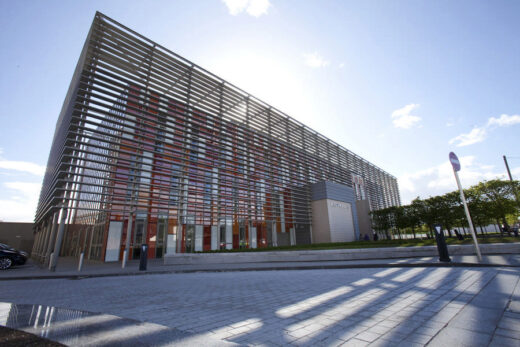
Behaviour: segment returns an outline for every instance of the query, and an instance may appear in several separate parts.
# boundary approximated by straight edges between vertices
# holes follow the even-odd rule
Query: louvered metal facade
[[[105,259],[108,242],[112,242],[111,223],[121,229],[118,249],[137,249],[141,243],[149,243],[150,256],[161,257],[167,248],[180,253],[196,250],[213,248],[212,230],[218,233],[217,247],[251,247],[251,230],[256,232],[256,246],[262,247],[272,244],[272,230],[282,234],[293,229],[297,242],[310,242],[311,224],[310,184],[322,181],[336,182],[354,188],[358,199],[368,199],[373,210],[400,204],[397,182],[393,176],[297,121],[198,66],[125,27],[100,13],[96,13],[57,124],[35,219],[37,233],[34,254],[45,262],[56,244],[63,242],[61,254],[74,254],[84,249],[90,258]],[[200,226],[202,241],[193,239],[189,225]],[[62,241],[58,224],[63,224]]]

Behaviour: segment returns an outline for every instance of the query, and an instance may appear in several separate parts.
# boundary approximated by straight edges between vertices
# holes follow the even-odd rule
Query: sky
[[[0,220],[32,222],[34,215],[56,122],[83,45],[95,13],[99,11],[244,90],[303,123],[378,166],[398,179],[402,205],[417,197],[426,198],[455,190],[457,186],[448,159],[449,152],[454,151],[461,160],[460,178],[465,188],[483,180],[507,177],[502,155],[507,155],[513,178],[520,179],[520,1],[444,1],[401,0],[397,1],[208,0],[126,1],[58,1],[0,0],[0,63],[3,68],[0,82]]]

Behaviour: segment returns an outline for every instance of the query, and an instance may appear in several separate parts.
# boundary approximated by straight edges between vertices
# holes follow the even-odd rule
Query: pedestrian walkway
[[[22,280],[0,281],[0,302],[7,302],[0,316],[0,325],[17,326],[37,335],[51,338],[71,346],[98,345],[192,345],[230,343],[241,345],[282,346],[520,346],[520,267],[412,267],[345,269],[174,273],[137,276],[116,276],[99,278]]]
[[[232,346],[236,344],[205,336],[201,337],[195,334],[158,324],[141,322],[131,319],[127,319],[107,314],[42,305],[33,305],[4,303],[0,303],[0,325],[19,330],[53,341],[58,341],[65,346],[108,346],[113,345],[144,346]],[[33,345],[41,345],[44,341],[36,340]]]
[[[113,276],[173,273],[206,272],[236,271],[283,270],[337,269],[346,268],[371,268],[404,267],[478,267],[494,266],[520,267],[520,254],[500,254],[498,255],[484,255],[481,263],[476,256],[469,255],[453,256],[450,263],[439,262],[438,257],[426,257],[379,259],[352,260],[344,261],[299,261],[243,263],[225,263],[213,264],[209,263],[197,264],[185,264],[165,265],[162,259],[149,259],[146,271],[139,271],[139,262],[135,260],[129,261],[123,270],[120,262],[105,263],[96,261],[85,261],[81,270],[78,272],[78,259],[71,257],[60,257],[55,273],[29,260],[26,265],[15,267],[6,271],[0,272],[0,280],[60,278],[75,278]]]

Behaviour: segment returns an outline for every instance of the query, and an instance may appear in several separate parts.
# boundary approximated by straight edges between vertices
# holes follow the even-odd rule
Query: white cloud
[[[412,111],[420,106],[419,104],[409,104],[401,108],[393,111],[391,117],[393,120],[394,127],[398,128],[409,129],[415,125],[416,125],[421,121],[421,117],[413,115],[410,115]]]
[[[511,126],[516,124],[520,124],[520,115],[514,115],[510,116],[506,114],[502,114],[499,118],[492,117],[488,119],[488,121],[485,126],[481,127],[474,127],[469,133],[465,134],[461,134],[453,138],[449,141],[449,145],[458,142],[456,146],[460,147],[470,145],[481,142],[485,140],[487,136],[488,130],[492,130],[497,127],[504,127]]]
[[[401,175],[398,180],[403,204],[408,204],[413,199],[418,196],[424,199],[430,196],[434,196],[457,190],[457,187],[452,168],[447,158],[445,162],[432,167],[415,172]],[[493,165],[486,165],[478,163],[475,156],[465,156],[459,158],[461,163],[461,170],[459,174],[463,188],[467,188],[484,180],[489,180],[497,178],[504,179],[506,178],[505,172],[497,171]],[[513,172],[520,172],[520,166],[512,169]]]
[[[305,64],[306,65],[313,68],[318,68],[325,67],[329,65],[329,61],[326,60],[320,55],[316,52],[312,52],[314,53],[308,53],[303,55]]]
[[[461,134],[453,138],[449,142],[450,145],[456,143],[457,147],[467,146],[484,141],[487,136],[487,132],[486,128],[478,127],[474,127],[469,133],[465,134]]]
[[[235,16],[245,11],[251,16],[258,17],[262,15],[267,14],[271,4],[269,0],[222,0],[227,7],[230,14]]]
[[[45,172],[45,167],[34,163],[21,161],[12,161],[4,160],[0,159],[0,169],[4,169],[17,171],[24,172],[39,176],[43,176]]]
[[[230,14],[233,15],[237,15],[242,12],[243,12],[245,8],[246,8],[249,1],[247,0],[223,0],[223,1],[227,7]]]
[[[260,16],[268,13],[268,10],[271,5],[269,0],[250,0],[249,5],[246,10],[248,14],[255,17],[259,17]]]
[[[506,114],[503,114],[498,118],[493,117],[489,118],[487,125],[490,126],[496,125],[497,126],[502,127],[514,125],[520,123],[520,115],[514,115],[510,116]]]
[[[33,221],[41,186],[39,183],[17,182],[6,182],[2,185],[8,190],[9,195],[9,199],[0,199],[0,220],[11,222],[31,222]]]
[[[344,63],[341,63],[337,66],[341,69],[343,69],[345,65]]]
[[[22,194],[27,197],[31,197],[38,196],[40,192],[41,185],[39,183],[17,182],[5,182],[4,185],[5,186],[10,189],[14,190],[21,193]]]

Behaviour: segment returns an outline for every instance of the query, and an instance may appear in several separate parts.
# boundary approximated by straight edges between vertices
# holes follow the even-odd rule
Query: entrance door
[[[219,249],[218,244],[218,227],[216,226],[211,226],[211,250],[215,250]]]
[[[277,233],[276,222],[272,222],[272,226],[271,230],[272,236],[272,245],[273,247],[277,247],[278,245],[278,240]]]
[[[146,228],[147,214],[136,214],[135,230],[133,242],[133,259],[139,259],[141,251],[141,245],[145,243],[147,239],[146,234]]]
[[[240,224],[239,225],[239,248],[246,248],[247,244],[246,235],[246,229],[244,224],[242,223]]]
[[[186,225],[185,245],[185,252],[188,253],[192,253],[194,252],[195,234],[195,225],[189,224],[190,225]]]
[[[257,228],[255,227],[251,227],[250,230],[250,248],[257,248]]]
[[[233,233],[232,226],[231,224],[227,224],[226,227],[226,232],[225,236],[226,244],[226,249],[233,249]]]
[[[162,258],[165,250],[166,237],[167,233],[168,220],[166,216],[159,216],[157,224],[156,239],[155,257],[158,258]]]
[[[203,250],[203,226],[201,225],[196,225],[195,228],[194,248],[194,251],[198,252],[202,252]]]

